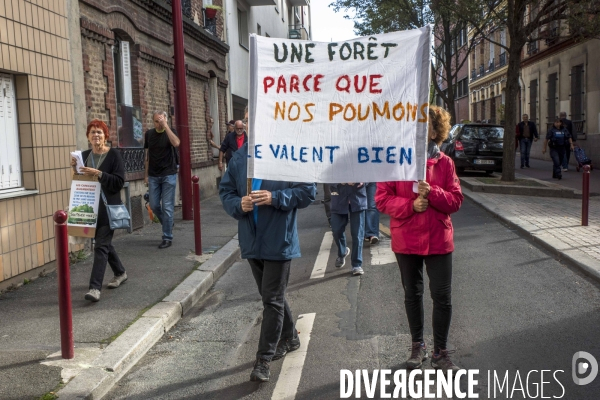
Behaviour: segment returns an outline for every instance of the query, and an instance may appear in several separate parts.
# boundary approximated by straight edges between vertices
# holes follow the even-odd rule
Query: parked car
[[[448,139],[442,144],[441,149],[446,155],[453,159],[457,171],[461,172],[467,169],[472,169],[485,171],[488,175],[494,172],[502,172],[503,146],[504,127],[498,125],[475,123],[461,124],[454,125],[450,131]]]

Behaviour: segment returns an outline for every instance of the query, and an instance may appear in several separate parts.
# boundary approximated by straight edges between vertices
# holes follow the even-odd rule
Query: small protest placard
[[[69,235],[81,237],[94,237],[95,233],[98,215],[101,185],[95,177],[82,175],[74,175],[72,180],[69,206],[67,223]]]
[[[415,181],[425,178],[431,59],[431,27],[418,29],[360,38],[343,42],[326,43],[270,38],[252,35],[250,42],[250,80],[248,177],[276,180],[331,183],[340,182],[374,182],[394,180]]]

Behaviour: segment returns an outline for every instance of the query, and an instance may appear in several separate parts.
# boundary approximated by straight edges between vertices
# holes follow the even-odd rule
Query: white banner
[[[430,81],[431,43],[430,26],[419,29],[365,37],[349,41],[328,43],[270,38],[252,35],[250,39],[250,63],[249,146],[248,177],[282,181],[338,183],[343,182],[413,181],[424,179],[426,166],[427,122]]]

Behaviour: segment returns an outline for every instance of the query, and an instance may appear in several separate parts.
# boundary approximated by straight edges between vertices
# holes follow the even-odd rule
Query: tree
[[[353,10],[355,14],[353,18],[345,14],[345,18],[353,19],[356,33],[363,36],[419,28],[429,24],[433,25],[433,29],[435,41],[433,49],[432,76],[432,84],[435,91],[445,104],[452,118],[452,123],[456,123],[455,97],[459,71],[468,60],[468,56],[475,42],[462,43],[466,37],[466,20],[457,17],[451,7],[455,2],[450,0],[335,0],[331,5],[336,12]],[[446,90],[442,89],[438,78],[445,82]]]
[[[519,77],[521,66],[521,56],[523,48],[527,43],[539,40],[542,27],[547,27],[553,24],[560,27],[560,37],[581,40],[598,36],[600,32],[600,2],[596,0],[491,0],[483,1],[459,0],[445,10],[467,21],[473,29],[474,33],[499,46],[505,48],[508,55],[508,63],[506,91],[504,150],[502,181],[515,181],[515,127],[517,123],[517,96],[519,89]],[[510,41],[506,44],[498,43],[489,35],[498,27],[506,27]]]

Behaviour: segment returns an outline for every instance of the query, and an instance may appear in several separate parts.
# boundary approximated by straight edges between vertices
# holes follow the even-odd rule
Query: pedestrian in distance
[[[366,183],[367,203],[367,209],[365,213],[365,241],[370,243],[372,245],[377,244],[379,240],[379,212],[376,207],[375,198],[377,183],[375,182]]]
[[[517,135],[519,143],[521,158],[521,169],[526,167],[530,169],[529,160],[532,143],[537,141],[539,137],[535,123],[529,120],[528,116],[529,115],[525,114],[522,116],[523,120],[517,125]]]
[[[97,178],[101,185],[101,190],[105,198],[99,202],[98,214],[95,234],[94,257],[88,292],[84,299],[95,302],[99,301],[107,263],[111,266],[114,276],[107,287],[112,289],[117,288],[128,279],[125,269],[112,243],[114,231],[110,229],[110,225],[104,201],[109,205],[122,205],[120,192],[124,184],[124,165],[119,151],[109,148],[106,143],[109,137],[108,126],[102,121],[95,119],[88,124],[86,135],[92,147],[91,150],[82,151],[82,157],[85,167],[81,167],[80,171],[85,175]],[[76,159],[71,157],[71,166],[76,166]]]
[[[330,184],[328,184],[324,183],[323,185],[324,199],[321,201],[323,202],[325,211],[329,226],[331,229],[331,191]]]
[[[553,170],[552,179],[562,179],[562,169],[567,147],[571,150],[574,148],[571,136],[567,129],[564,128],[562,124],[561,119],[557,116],[555,119],[553,127],[547,133],[542,152],[544,155],[546,152],[548,147],[550,147],[550,156],[553,162]]]
[[[227,164],[228,165],[234,153],[243,146],[243,144],[247,143],[247,135],[245,131],[244,123],[240,120],[234,122],[233,131],[229,131],[226,136],[221,145],[219,155],[219,170],[223,172],[223,156]],[[232,120],[228,123],[231,124]]]
[[[354,275],[362,275],[364,272],[362,268],[362,247],[365,234],[365,211],[367,208],[367,197],[364,183],[331,184],[331,224],[334,242],[336,243],[338,250],[338,256],[335,262],[335,267],[338,268],[344,267],[347,255],[351,255],[351,263],[352,267],[351,272]],[[345,230],[349,221],[352,240],[352,251],[347,245]]]
[[[573,130],[573,125],[571,120],[567,119],[567,114],[562,110],[559,114],[560,119],[563,127],[568,131],[571,136],[572,143],[573,147],[576,146],[577,137]],[[570,159],[570,156],[572,149],[568,143],[565,147],[565,156],[563,159],[562,168],[563,172],[568,171],[568,167]]]
[[[248,194],[247,163],[248,145],[246,142],[232,157],[220,183],[219,194],[225,211],[238,221],[238,232],[241,257],[248,260],[253,275],[263,302],[263,315],[256,359],[250,377],[251,381],[267,382],[270,378],[270,362],[281,358],[300,347],[300,341],[291,310],[285,296],[290,273],[291,260],[301,256],[297,227],[297,218],[298,210],[309,206],[315,199],[316,187],[315,183],[300,183],[252,179],[251,192]]]
[[[173,234],[175,197],[177,182],[177,175],[179,164],[177,150],[180,144],[176,131],[168,126],[167,114],[163,111],[156,111],[153,115],[154,128],[149,130],[145,134],[145,183],[149,188],[150,206],[154,214],[159,220],[162,225],[162,241],[158,247],[160,250],[172,246]]]
[[[398,263],[405,295],[405,308],[412,338],[411,352],[407,362],[407,368],[412,369],[420,368],[428,356],[427,347],[423,339],[424,321],[423,298],[424,289],[423,264],[425,264],[429,281],[429,287],[433,303],[433,326],[434,346],[431,362],[432,367],[444,371],[461,369],[450,360],[447,342],[452,313],[451,291],[452,279],[453,228],[450,215],[458,211],[463,201],[463,197],[453,161],[439,150],[439,145],[447,138],[450,127],[450,114],[438,106],[430,106],[429,111],[426,181],[414,182],[386,182],[378,183],[376,198],[377,208],[382,212],[390,215],[390,226],[392,241],[392,248]]]

